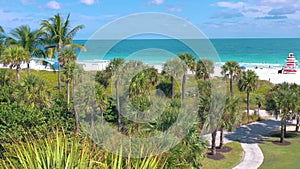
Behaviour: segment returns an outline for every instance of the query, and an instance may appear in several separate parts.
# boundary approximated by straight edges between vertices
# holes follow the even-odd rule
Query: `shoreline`
[[[253,65],[249,67],[246,67],[246,70],[253,70],[258,76],[260,80],[264,80],[269,81],[274,84],[277,84],[285,82],[292,83],[300,84],[300,73],[300,69],[298,69],[297,73],[291,74],[278,74],[278,70],[280,70],[280,67],[276,67],[280,64],[270,64],[264,63],[260,64],[254,63],[250,63],[247,65]],[[77,61],[75,62],[81,65],[82,65],[85,71],[94,71],[103,70],[107,67],[110,62],[110,60],[86,60],[84,61]],[[48,66],[43,65],[39,62],[33,62],[33,60],[30,64],[31,69],[38,70],[54,71],[53,70],[50,66]],[[221,72],[221,67],[223,63],[224,62],[216,62],[215,65],[214,74],[211,75],[215,77],[222,77]],[[152,66],[155,68],[160,72],[162,71],[162,65],[155,65],[149,64],[147,65]],[[25,69],[27,68],[27,64],[22,64],[20,68]],[[0,62],[0,68],[7,68],[9,67],[4,67]],[[246,65],[244,63],[240,63],[241,67]]]

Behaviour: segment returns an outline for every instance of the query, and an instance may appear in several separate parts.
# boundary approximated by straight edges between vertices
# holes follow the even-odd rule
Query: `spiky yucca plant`
[[[0,168],[13,169],[54,169],[52,168],[61,169],[97,169],[101,168],[106,169],[150,169],[163,168],[165,164],[166,158],[162,155],[143,157],[145,158],[133,158],[129,156],[125,158],[121,155],[124,148],[121,146],[118,154],[113,154],[96,146],[90,139],[77,137],[68,137],[62,132],[56,131],[44,138],[27,137],[24,142],[14,142],[14,144],[4,146],[6,151],[4,155],[5,159],[0,161]]]

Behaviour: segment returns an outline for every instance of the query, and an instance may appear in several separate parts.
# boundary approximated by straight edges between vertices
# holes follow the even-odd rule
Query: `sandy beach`
[[[250,69],[251,70],[255,71],[258,76],[260,80],[265,80],[269,81],[274,84],[277,84],[285,82],[292,83],[300,84],[300,74],[299,69],[297,73],[291,74],[278,74],[278,68],[256,68],[258,69],[252,68],[247,68],[246,70]],[[221,72],[221,68],[219,67],[215,67],[215,71],[214,76],[222,76],[220,72]]]
[[[257,75],[258,75],[260,80],[265,80],[269,81],[274,84],[277,84],[285,82],[292,83],[300,84],[300,73],[299,69],[298,72],[293,74],[278,74],[278,72],[279,68],[256,68],[258,69],[252,68],[247,68],[246,70],[250,69],[251,70],[255,71]],[[104,70],[109,63],[110,62],[108,60],[102,61],[97,60],[99,61],[79,61],[78,64],[83,65],[83,67],[86,71],[97,70]],[[48,70],[52,71],[54,69],[48,68],[46,68],[40,64],[32,61],[30,64],[31,69],[40,70]],[[216,76],[221,77],[221,68],[218,64],[218,66],[215,66],[215,68],[213,76]],[[153,65],[160,73],[162,70],[162,65]],[[23,69],[27,68],[27,64],[22,64],[21,67]],[[9,68],[4,66],[0,63],[0,68]]]

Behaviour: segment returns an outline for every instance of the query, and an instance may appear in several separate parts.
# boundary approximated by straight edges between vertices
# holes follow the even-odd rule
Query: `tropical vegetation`
[[[286,135],[286,120],[296,118],[298,122],[295,130],[299,131],[300,121],[300,104],[298,100],[300,94],[299,85],[286,83],[274,85],[264,81],[259,81],[254,71],[248,70],[244,72],[236,61],[228,61],[221,67],[224,78],[211,76],[214,72],[214,64],[211,60],[204,58],[197,59],[191,53],[182,53],[164,63],[161,73],[155,68],[140,61],[127,61],[121,58],[113,58],[105,70],[94,72],[85,72],[82,67],[76,63],[78,50],[86,50],[84,46],[73,43],[73,39],[84,26],[80,25],[72,27],[70,23],[70,14],[64,19],[59,13],[48,19],[41,21],[41,29],[33,30],[28,26],[23,25],[6,34],[0,26],[0,62],[7,67],[0,70],[0,168],[152,168],[201,168],[203,164],[207,166],[205,160],[207,153],[215,155],[218,149],[224,148],[224,132],[233,130],[243,122],[244,115],[243,110],[247,109],[247,117],[249,122],[249,113],[257,101],[262,102],[266,109],[281,117],[281,143]],[[141,147],[117,145],[118,150],[115,154],[99,146],[97,130],[107,124],[103,133],[107,132],[108,127],[130,138],[145,138],[165,133],[169,134],[175,123],[178,127],[174,135],[162,135],[166,145],[170,144],[174,145],[163,152],[155,153],[161,147],[143,147],[145,143],[135,143]],[[30,62],[33,57],[56,57],[58,61],[58,70],[49,72],[43,71],[30,70]],[[211,134],[212,139],[209,153],[208,149],[208,143],[200,134]],[[173,137],[184,133],[184,137],[174,144]],[[140,153],[138,157],[132,157],[133,149],[137,149]],[[127,157],[122,156],[129,148],[130,152]],[[21,64],[27,64],[27,69],[21,69]],[[182,123],[178,118],[183,119],[191,123]],[[235,157],[241,158],[240,154],[234,151]],[[227,89],[227,79],[229,79],[229,93]],[[215,137],[219,130],[221,134],[219,138]],[[220,146],[216,145],[216,139],[220,140]],[[233,160],[230,164],[234,165],[239,161]],[[190,83],[191,79],[195,79],[195,83]],[[233,144],[239,150],[241,146]]]

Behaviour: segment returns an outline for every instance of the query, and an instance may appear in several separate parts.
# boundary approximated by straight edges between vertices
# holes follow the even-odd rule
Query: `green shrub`
[[[163,155],[151,156],[150,153],[148,157],[140,158],[134,158],[121,156],[123,149],[121,146],[118,154],[113,154],[105,150],[101,149],[88,138],[73,137],[69,137],[62,132],[56,130],[56,131],[48,135],[44,138],[34,137],[32,136],[26,137],[25,142],[15,141],[12,145],[8,144],[4,145],[5,152],[4,155],[4,160],[0,160],[0,168],[13,168],[36,169],[50,169],[54,168],[61,169],[61,168],[68,169],[96,169],[100,168],[109,169],[119,169],[123,168],[134,169],[148,169],[163,168],[165,164],[166,159]]]

